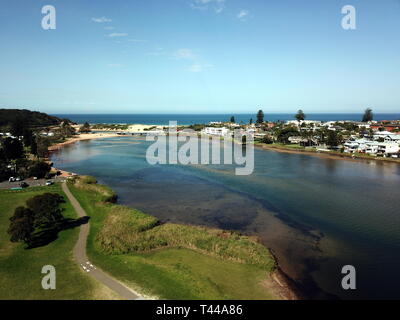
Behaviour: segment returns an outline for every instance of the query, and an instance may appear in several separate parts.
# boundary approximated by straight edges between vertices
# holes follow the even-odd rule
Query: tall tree
[[[306,116],[302,110],[300,109],[295,116],[296,120],[299,121],[304,121],[306,117]]]
[[[33,213],[30,209],[23,207],[17,207],[14,212],[14,215],[10,219],[10,225],[7,231],[11,238],[10,237],[11,242],[17,242],[21,241],[28,242],[31,238],[34,231],[34,218]]]
[[[3,149],[4,155],[7,160],[13,160],[21,158],[24,156],[24,151],[22,142],[18,139],[14,139],[10,137],[7,138],[3,140]]]
[[[32,144],[34,140],[34,136],[32,130],[25,128],[24,127],[23,134],[23,142],[26,148],[27,147],[31,147]]]
[[[264,112],[261,110],[259,110],[257,114],[257,123],[260,124],[264,122]]]
[[[13,136],[18,137],[23,136],[25,128],[24,122],[22,118],[18,117],[17,117],[11,122],[10,131],[10,132]]]
[[[231,124],[232,123],[235,123],[235,118],[233,115],[230,119]]]
[[[362,122],[368,122],[373,120],[373,115],[372,110],[371,108],[367,108],[364,113],[362,120]]]
[[[249,122],[250,125],[254,124],[253,123],[253,118],[251,118]]]
[[[89,123],[87,122],[86,122],[81,126],[79,131],[82,133],[87,133],[91,132],[91,128]]]
[[[41,136],[37,136],[36,139],[36,154],[39,158],[43,158],[47,157],[48,153],[48,148],[50,145],[49,139]]]

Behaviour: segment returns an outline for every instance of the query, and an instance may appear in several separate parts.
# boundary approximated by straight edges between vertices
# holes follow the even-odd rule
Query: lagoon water
[[[279,261],[280,267],[314,299],[333,295],[342,299],[361,299],[400,298],[400,168],[399,164],[368,161],[338,160],[298,154],[281,153],[255,149],[255,172],[249,176],[235,176],[233,165],[184,166],[180,165],[162,165],[152,166],[147,163],[145,155],[150,142],[135,137],[119,137],[106,139],[79,142],[65,147],[52,155],[52,160],[57,168],[95,176],[100,182],[108,185],[118,193],[120,203],[137,208],[149,214],[157,216],[160,220],[211,226],[258,235],[266,246],[272,249]],[[341,287],[341,270],[344,265],[353,265],[357,272],[357,290],[344,291]]]

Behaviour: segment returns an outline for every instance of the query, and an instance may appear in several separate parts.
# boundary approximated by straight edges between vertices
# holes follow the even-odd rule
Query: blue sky
[[[301,107],[307,112],[361,112],[367,107],[372,107],[375,112],[400,112],[400,0],[279,0],[144,0],[140,1],[112,0],[1,0],[0,23],[0,107],[13,108],[26,108],[52,113],[251,113],[262,107],[267,112],[293,112]],[[357,9],[357,30],[344,30],[341,26],[341,8],[349,3]],[[42,30],[41,25],[41,7],[50,4],[56,8],[57,30]]]

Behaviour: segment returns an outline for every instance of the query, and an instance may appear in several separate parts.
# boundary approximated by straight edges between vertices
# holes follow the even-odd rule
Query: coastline
[[[89,134],[80,134],[79,136],[71,138],[63,142],[62,142],[49,146],[48,150],[51,152],[57,150],[66,145],[72,144],[79,141],[91,140],[94,139],[105,138],[118,137],[119,135],[115,133],[91,133]]]
[[[300,154],[311,156],[314,156],[327,159],[339,160],[352,161],[377,161],[381,163],[395,163],[400,164],[400,160],[396,159],[375,157],[359,156],[351,154],[343,153],[332,153],[321,151],[315,151],[299,149],[291,149],[279,146],[264,144],[254,144],[255,147],[263,150],[279,152],[281,153]]]

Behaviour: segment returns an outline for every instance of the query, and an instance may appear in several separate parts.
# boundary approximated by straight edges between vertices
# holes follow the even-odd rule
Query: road
[[[79,263],[82,268],[86,273],[112,290],[118,294],[123,298],[129,300],[141,300],[145,298],[137,295],[130,289],[124,285],[108,274],[91,264],[88,259],[86,252],[87,237],[88,237],[90,225],[89,222],[80,226],[80,231],[78,240],[73,250],[73,255],[75,260]],[[87,217],[86,213],[77,200],[72,194],[69,189],[66,183],[62,183],[62,188],[72,205],[76,212],[79,217]]]
[[[19,187],[21,182],[25,182],[26,183],[31,187],[45,186],[47,181],[57,182],[61,182],[65,181],[65,177],[55,177],[57,178],[45,179],[41,179],[33,180],[33,178],[26,179],[18,182],[12,182],[6,181],[0,182],[0,189],[9,189],[17,187]]]

